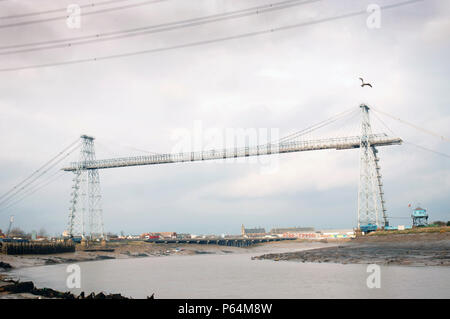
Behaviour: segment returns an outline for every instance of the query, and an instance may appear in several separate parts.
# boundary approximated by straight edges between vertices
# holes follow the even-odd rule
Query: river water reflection
[[[202,254],[187,256],[173,256],[118,259],[79,263],[81,270],[81,289],[69,289],[77,294],[83,291],[87,293],[94,292],[118,293],[135,298],[144,298],[154,293],[156,298],[450,298],[450,267],[425,267],[381,266],[381,288],[368,288],[366,282],[368,275],[367,266],[358,264],[302,263],[289,261],[251,260],[251,257],[267,252],[276,252],[297,250],[292,247],[269,247],[246,250],[241,253]],[[63,291],[69,290],[66,285],[67,271],[67,264],[53,265],[19,269],[12,273],[23,280],[33,280],[38,287],[48,287]]]

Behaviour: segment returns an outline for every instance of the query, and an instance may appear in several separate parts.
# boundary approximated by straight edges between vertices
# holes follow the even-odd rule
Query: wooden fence
[[[10,255],[35,254],[53,254],[71,252],[75,252],[75,245],[71,242],[45,243],[28,243],[6,242],[2,242],[0,245],[0,253]]]

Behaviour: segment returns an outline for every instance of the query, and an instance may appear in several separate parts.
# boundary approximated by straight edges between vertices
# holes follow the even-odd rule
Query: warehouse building
[[[245,226],[243,224],[241,227],[241,235],[244,237],[262,237],[266,235],[266,232],[264,228],[245,228]]]

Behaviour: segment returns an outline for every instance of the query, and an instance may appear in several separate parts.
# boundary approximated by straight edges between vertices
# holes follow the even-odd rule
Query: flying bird
[[[364,82],[363,78],[359,78],[361,81],[362,82],[361,87],[368,86],[372,88],[372,85],[369,83],[364,83]]]

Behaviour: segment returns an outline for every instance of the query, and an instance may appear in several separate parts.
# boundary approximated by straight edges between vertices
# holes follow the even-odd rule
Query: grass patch
[[[379,231],[372,232],[367,235],[369,236],[382,236],[396,234],[407,234],[428,233],[443,233],[450,232],[450,226],[445,226],[441,227],[424,227],[401,230]]]

